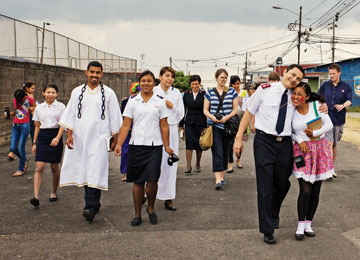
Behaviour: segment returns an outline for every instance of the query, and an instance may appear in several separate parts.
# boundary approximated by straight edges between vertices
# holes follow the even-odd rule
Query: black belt
[[[292,138],[289,136],[275,136],[267,133],[261,130],[257,129],[256,128],[256,133],[262,135],[269,137],[277,142],[281,142],[287,140]]]

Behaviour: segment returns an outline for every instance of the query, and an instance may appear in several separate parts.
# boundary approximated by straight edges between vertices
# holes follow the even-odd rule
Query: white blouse
[[[154,93],[150,99],[146,103],[143,99],[140,92],[137,96],[131,97],[127,103],[123,115],[125,117],[131,118],[133,122],[131,137],[129,144],[134,145],[158,146],[163,144],[162,139],[160,127],[160,119],[167,118],[168,116],[168,111],[164,99],[160,96]]]
[[[40,128],[42,129],[51,128],[49,129],[55,128],[59,128],[59,124],[60,118],[65,109],[65,105],[62,103],[55,100],[52,104],[48,104],[44,102],[36,106],[33,117],[33,121],[37,121],[41,123]]]
[[[316,118],[316,116],[313,105],[313,102],[309,102],[309,109],[307,114],[303,115],[299,113],[297,109],[296,108],[292,118],[292,138],[295,142],[300,143],[304,141],[310,141],[310,139],[306,134],[304,131],[307,127],[307,122],[308,122]],[[316,137],[320,136],[320,138],[324,137],[326,132],[327,132],[333,128],[333,125],[329,115],[321,112],[318,109],[320,105],[318,101],[315,101],[319,117],[321,117],[322,122],[322,126],[320,129],[314,130],[313,131],[313,136]]]

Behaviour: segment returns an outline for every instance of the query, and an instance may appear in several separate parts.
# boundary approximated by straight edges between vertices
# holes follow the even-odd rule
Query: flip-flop
[[[8,155],[8,161],[13,161],[17,159],[18,158],[14,157]]]
[[[25,173],[26,172],[18,171],[14,173],[13,176],[14,177],[23,176]]]

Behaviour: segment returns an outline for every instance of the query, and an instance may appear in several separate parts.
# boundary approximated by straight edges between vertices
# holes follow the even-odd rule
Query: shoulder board
[[[136,95],[130,96],[130,99],[132,99],[136,97],[137,97],[137,93]]]
[[[270,87],[271,87],[271,84],[269,83],[264,83],[260,85],[263,89]]]
[[[159,99],[164,99],[162,96],[157,94],[157,97],[161,98]]]

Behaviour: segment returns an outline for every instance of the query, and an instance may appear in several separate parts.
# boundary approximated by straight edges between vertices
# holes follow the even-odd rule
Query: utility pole
[[[172,67],[172,57],[170,57],[169,61],[170,59],[170,67]]]
[[[247,72],[248,56],[248,53],[246,52],[245,66],[244,70],[243,79],[244,85],[244,89],[247,89],[247,84],[246,80]]]
[[[42,38],[42,42],[41,53],[41,58],[40,63],[43,64],[44,54],[44,48],[45,32],[45,27],[46,25],[50,25],[50,23],[43,22]]]
[[[300,6],[299,19],[299,24],[298,39],[298,43],[297,47],[298,51],[298,60],[297,64],[300,65],[300,54],[301,38],[302,34],[301,30],[302,24],[302,6]]]
[[[334,63],[335,59],[335,25],[336,27],[335,23],[335,19],[334,18],[332,25],[333,32],[332,41],[332,63]]]
[[[333,32],[332,43],[332,63],[336,62],[335,61],[335,28],[337,27],[336,22],[338,22],[339,17],[340,13],[338,11],[335,15],[335,18],[333,19],[332,28]]]

